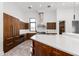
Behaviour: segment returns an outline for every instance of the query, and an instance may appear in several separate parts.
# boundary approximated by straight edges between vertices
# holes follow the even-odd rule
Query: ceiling
[[[19,7],[25,11],[35,11],[39,12],[44,11],[52,11],[57,9],[55,8],[64,7],[70,7],[68,8],[73,7],[74,7],[74,5],[78,7],[79,7],[79,2],[73,3],[75,2],[14,2],[15,4],[19,6]],[[33,7],[31,9],[27,8],[29,7]],[[49,9],[48,7],[49,5]],[[50,6],[51,6],[51,7],[50,8]]]

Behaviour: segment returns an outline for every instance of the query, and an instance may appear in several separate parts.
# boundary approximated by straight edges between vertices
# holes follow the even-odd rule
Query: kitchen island
[[[49,34],[50,35],[46,34],[37,34],[31,37],[31,38],[33,41],[33,55],[36,56],[73,56],[71,55],[78,56],[79,54],[79,45],[78,47],[79,43],[79,40],[76,38],[74,38],[70,36],[62,35],[58,35],[60,36]]]

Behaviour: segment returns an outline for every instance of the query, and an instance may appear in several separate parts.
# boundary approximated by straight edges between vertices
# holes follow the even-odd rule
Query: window
[[[30,31],[36,31],[36,20],[34,18],[30,18],[29,21],[30,27]]]

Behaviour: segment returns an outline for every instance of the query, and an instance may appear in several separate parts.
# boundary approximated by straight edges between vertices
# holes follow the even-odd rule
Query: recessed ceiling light
[[[42,6],[40,3],[40,8]]]
[[[52,6],[50,5],[46,6],[49,8]]]
[[[32,9],[32,5],[27,8]]]

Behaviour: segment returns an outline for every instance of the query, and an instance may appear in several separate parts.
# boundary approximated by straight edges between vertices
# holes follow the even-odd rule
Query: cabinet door
[[[17,18],[12,17],[14,18],[12,18],[13,22],[12,21],[13,28],[13,32],[14,42],[15,46],[19,44],[19,24]]]
[[[4,19],[4,37],[7,38],[11,37],[12,35],[12,31],[11,33],[12,27],[12,23],[11,16],[8,15],[4,13],[3,15]]]
[[[56,23],[55,22],[51,23],[49,23],[51,22],[47,23],[47,29],[56,29]]]
[[[14,46],[17,46],[19,43],[19,36],[15,36],[14,39]]]
[[[5,42],[4,40],[4,47],[3,45],[4,49],[4,52],[6,52],[13,48],[14,46],[14,44],[13,39],[15,38],[11,37],[9,38],[4,38]]]
[[[50,55],[53,56],[72,56],[72,55],[62,51],[55,48],[51,48],[51,50]]]
[[[36,41],[33,41],[33,56],[72,56],[72,55],[65,52],[59,50],[52,47],[50,47],[44,44],[40,43]]]
[[[33,51],[33,55],[38,56],[49,56],[50,54],[50,47],[45,46],[42,44],[38,42],[34,41],[33,44],[34,50]]]
[[[36,34],[37,33],[27,33],[27,39],[31,39],[32,36]]]

